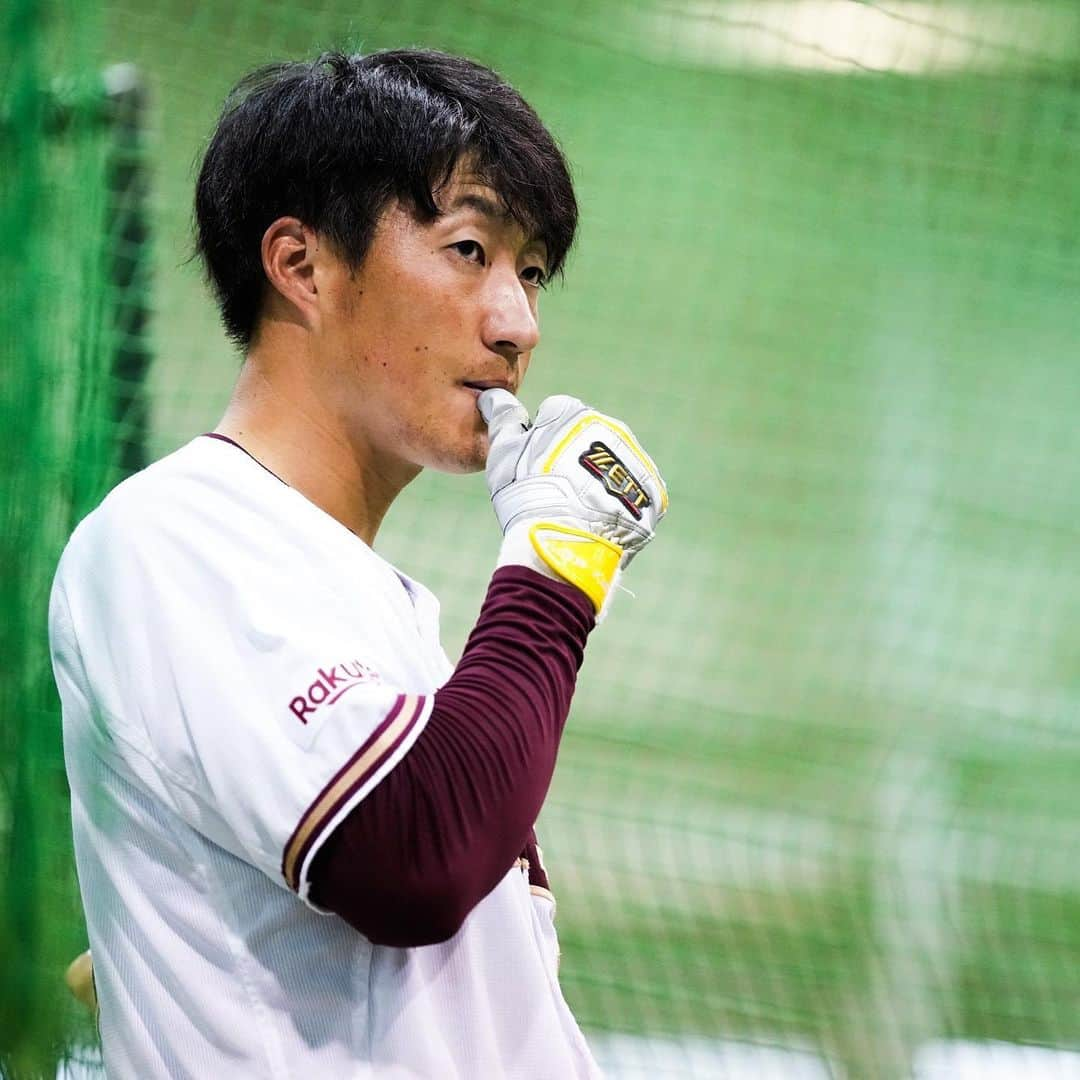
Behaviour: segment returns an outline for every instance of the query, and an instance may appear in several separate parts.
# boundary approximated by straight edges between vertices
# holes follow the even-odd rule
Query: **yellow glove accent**
[[[583,591],[599,613],[619,568],[623,550],[619,545],[594,534],[568,526],[540,521],[529,528],[529,538],[536,553],[545,564],[558,575]]]

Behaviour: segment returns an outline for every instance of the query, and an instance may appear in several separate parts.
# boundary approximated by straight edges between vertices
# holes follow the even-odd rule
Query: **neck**
[[[304,374],[316,368],[302,363],[280,362],[280,355],[253,348],[245,361],[228,406],[215,430],[235,441],[280,478],[371,546],[387,511],[398,494],[419,472],[420,468],[381,460],[362,435],[350,431]]]

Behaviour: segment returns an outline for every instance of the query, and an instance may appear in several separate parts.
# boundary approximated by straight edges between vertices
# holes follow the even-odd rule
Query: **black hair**
[[[566,160],[548,130],[521,96],[493,71],[473,61],[431,50],[408,49],[359,54],[325,53],[313,61],[270,64],[249,74],[231,91],[207,147],[198,178],[195,197],[196,253],[201,257],[228,335],[244,349],[250,345],[266,286],[260,251],[264,230],[279,216],[294,216],[330,240],[353,269],[362,263],[381,213],[396,199],[410,208],[420,221],[432,221],[440,214],[436,197],[459,161],[467,160],[472,174],[496,191],[510,215],[547,245],[549,278],[560,272],[576,231],[577,206]]]

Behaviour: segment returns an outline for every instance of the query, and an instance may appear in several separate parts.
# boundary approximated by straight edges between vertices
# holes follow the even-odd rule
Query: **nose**
[[[530,353],[540,341],[540,335],[535,303],[535,295],[530,295],[530,286],[523,283],[515,272],[492,276],[484,320],[483,331],[484,344],[512,363],[522,355]]]

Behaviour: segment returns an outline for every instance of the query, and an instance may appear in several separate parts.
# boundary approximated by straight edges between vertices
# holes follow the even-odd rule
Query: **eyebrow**
[[[447,213],[453,213],[462,209],[473,209],[485,217],[504,224],[510,223],[521,224],[504,204],[481,194],[473,193],[465,193],[458,196],[448,208]],[[546,243],[541,235],[535,233],[528,235],[527,239],[530,244]]]
[[[468,193],[457,196],[449,208],[449,213],[465,208],[472,208],[484,216],[503,221],[510,220],[512,216],[504,205],[483,195],[472,193]]]

